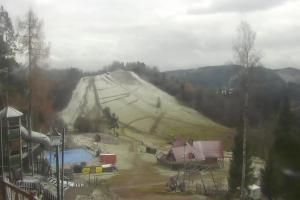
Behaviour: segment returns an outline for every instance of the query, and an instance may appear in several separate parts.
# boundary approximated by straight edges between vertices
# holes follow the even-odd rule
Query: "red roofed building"
[[[223,161],[224,157],[224,153],[223,144],[221,141],[194,141],[193,143],[193,147],[197,149],[199,151],[203,152],[205,159],[205,163],[208,164],[214,164],[221,160]]]
[[[168,153],[169,154],[160,154],[157,158],[160,163],[169,165],[173,167],[179,167],[184,165],[184,163],[194,163],[205,166],[218,166],[220,162],[218,161],[223,161],[224,157],[223,149],[223,145],[221,141],[194,141],[190,140],[189,142],[180,139],[175,141],[174,141],[172,146]]]
[[[172,147],[178,147],[183,146],[187,143],[186,142],[185,140],[181,138],[177,138],[174,142],[173,140]]]
[[[200,161],[205,160],[204,154],[203,153],[189,144],[187,142],[187,144],[182,146],[172,147],[169,152],[170,159],[179,163],[183,163],[185,161],[190,161],[188,160],[195,161]]]

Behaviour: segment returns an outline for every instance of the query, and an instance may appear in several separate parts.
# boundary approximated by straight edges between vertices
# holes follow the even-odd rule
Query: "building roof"
[[[197,151],[202,151],[205,157],[214,158],[222,158],[224,157],[223,152],[223,145],[221,141],[194,141],[193,143],[193,147],[197,149],[199,150]]]
[[[206,159],[207,158],[223,158],[223,145],[221,141],[193,141],[192,145],[189,143],[185,143],[185,145],[181,145],[180,143],[177,143],[178,146],[174,145],[172,146],[171,151],[174,157],[176,162],[181,162],[194,160],[201,161]],[[190,158],[189,155],[191,152],[194,156],[194,158]]]
[[[205,157],[201,151],[198,151],[198,149],[194,148],[189,144],[184,145],[186,146],[182,145],[184,146],[171,147],[173,148],[171,150],[174,156],[176,162],[181,162],[193,160],[202,161],[200,160],[205,160]],[[194,156],[194,158],[190,158],[189,155],[192,153]]]
[[[7,118],[11,118],[20,117],[24,114],[23,113],[12,107],[8,106],[4,108],[0,111],[0,119]]]
[[[173,140],[172,147],[180,147],[181,145],[181,147],[185,145],[186,143],[186,141],[185,140],[181,138],[177,138],[174,142]]]

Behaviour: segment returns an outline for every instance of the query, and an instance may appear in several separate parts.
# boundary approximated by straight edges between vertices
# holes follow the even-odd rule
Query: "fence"
[[[55,195],[49,191],[48,190],[44,190],[42,197],[42,200],[57,200],[57,199],[56,195]]]
[[[196,193],[206,195],[223,195],[227,193],[228,191],[227,184],[224,183],[224,178],[222,177],[214,176],[212,172],[213,171],[207,171],[207,174],[206,179],[200,172],[200,181],[197,181],[195,187],[196,185]]]
[[[56,194],[55,194],[47,189],[39,182],[22,181],[22,180],[16,182],[16,185],[15,185],[11,183],[7,181],[9,180],[1,181],[1,176],[0,178],[0,200],[35,200],[39,199],[44,200],[57,200]],[[81,182],[77,181],[73,181],[71,185],[67,182],[66,187],[64,187],[64,190],[71,189],[71,192],[75,192],[76,193],[86,191],[88,188]],[[56,186],[56,183],[52,183],[52,184]],[[98,183],[98,181],[99,180],[93,181]]]
[[[2,180],[0,183],[1,195],[0,195],[1,197],[0,198],[4,200],[37,200],[35,194],[28,192],[22,189],[17,187],[17,186],[10,183],[6,181]]]
[[[55,195],[51,192],[46,189],[38,182],[33,182],[21,181],[17,181],[16,186],[26,191],[36,191],[36,195],[40,196],[39,197],[39,199],[46,200],[57,200],[56,195]]]
[[[31,191],[35,191],[38,196],[42,194],[43,189],[41,184],[38,182],[29,182],[21,180],[20,180],[16,182],[16,186],[26,191],[31,192]]]

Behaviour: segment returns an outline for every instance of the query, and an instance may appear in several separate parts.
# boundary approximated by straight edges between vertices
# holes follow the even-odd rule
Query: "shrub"
[[[88,119],[84,117],[78,117],[75,122],[74,125],[75,128],[79,130],[77,131],[84,132],[88,132],[92,130],[92,125],[89,119]]]

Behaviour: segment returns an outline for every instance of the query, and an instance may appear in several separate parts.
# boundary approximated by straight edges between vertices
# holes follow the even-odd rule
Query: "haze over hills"
[[[180,82],[183,92],[188,98],[183,99],[184,102],[214,120],[230,127],[237,127],[240,123],[243,110],[243,81],[241,67],[234,65],[227,65],[223,66],[214,66],[183,70],[179,70],[163,72],[171,80],[175,79]],[[249,108],[248,117],[251,129],[249,136],[255,154],[264,157],[266,150],[270,147],[273,136],[271,132],[281,107],[284,97],[288,96],[291,110],[296,117],[300,118],[300,70],[292,68],[280,69],[275,70],[261,67],[256,67],[251,73],[249,89]]]
[[[242,67],[237,65],[223,65],[219,66],[213,66],[196,68],[192,69],[168,71],[164,73],[169,77],[174,77],[178,80],[185,82],[185,81],[190,82],[196,85],[212,89],[231,88],[235,88],[239,87],[238,81],[242,72]],[[290,92],[292,105],[294,107],[300,106],[300,97],[299,99],[300,90],[296,88],[300,87],[300,70],[295,68],[272,69],[261,67],[256,67],[253,71],[251,83],[255,89],[254,93],[259,92],[256,90],[265,90],[266,95],[270,91],[281,93],[285,87],[288,87]]]
[[[190,69],[176,70],[164,72],[166,75],[170,77],[174,77],[179,80],[192,82],[198,85],[202,85],[206,87],[219,88],[227,86],[230,82],[230,80],[234,78],[240,71],[243,67],[236,65],[224,65],[220,66],[211,66],[195,68]]]
[[[275,71],[281,78],[287,82],[296,83],[296,84],[300,84],[300,70],[295,68],[285,68],[276,70]]]
[[[150,83],[142,79],[134,72],[119,70],[114,72],[93,76],[88,76],[81,78],[74,91],[71,99],[68,105],[60,114],[69,127],[73,127],[78,117],[83,117],[93,119],[103,115],[103,110],[106,106],[119,117],[122,131],[126,134],[128,131],[158,136],[165,139],[170,139],[179,136],[207,139],[219,138],[228,139],[228,134],[231,130],[221,125],[214,122],[200,113],[180,103],[172,96],[154,86]]]
[[[224,87],[228,85],[242,69],[242,67],[238,65],[221,65],[217,66],[208,66],[195,68],[185,69],[173,70],[164,72],[167,76],[176,78],[180,80],[193,82],[194,83],[201,84],[210,87]],[[300,84],[300,70],[296,68],[288,68],[276,69],[262,68],[272,73],[276,73],[283,81],[293,83]],[[256,67],[260,69],[263,67]]]

